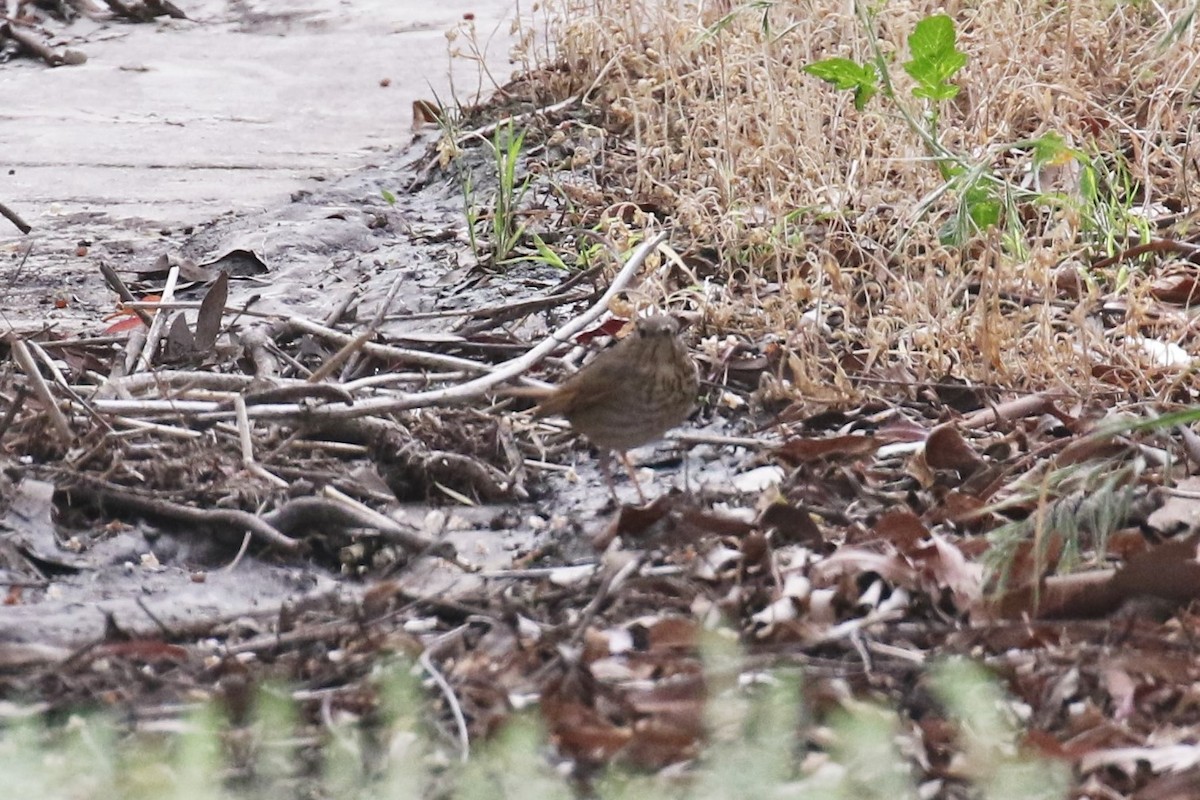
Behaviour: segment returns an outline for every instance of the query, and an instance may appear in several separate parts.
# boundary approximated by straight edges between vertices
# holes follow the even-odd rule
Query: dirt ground
[[[694,763],[714,734],[705,706],[751,673],[782,667],[804,671],[801,748],[814,755],[830,752],[824,721],[864,700],[894,710],[929,797],[973,797],[953,715],[929,687],[932,662],[981,659],[1023,725],[1019,748],[1130,796],[1148,777],[1124,766],[1130,742],[1150,743],[1165,721],[1190,740],[1195,706],[1196,478],[1184,475],[1170,501],[1157,466],[1179,461],[1136,426],[1100,428],[1097,406],[1060,394],[884,378],[887,394],[817,412],[780,388],[792,337],[839,337],[824,321],[796,331],[723,328],[706,310],[705,286],[731,279],[701,243],[647,237],[661,219],[603,174],[614,162],[635,171],[639,154],[597,104],[523,96],[536,81],[509,86],[492,117],[541,108],[516,172],[535,176],[518,217],[563,253],[626,228],[612,261],[564,270],[541,250],[518,262],[489,263],[467,232],[471,213],[486,231],[498,184],[495,129],[468,113],[449,164],[439,166],[437,126],[412,131],[413,100],[449,96],[444,30],[471,17],[498,83],[507,78],[508,3],[201,3],[186,9],[193,19],[133,25],[79,21],[55,35],[89,60],[53,70],[30,60],[0,65],[0,140],[9,143],[0,199],[35,227],[27,237],[0,222],[0,284],[6,353],[0,387],[0,699],[21,698],[40,714],[91,705],[124,710],[135,731],[201,697],[243,706],[258,681],[289,686],[313,741],[328,741],[332,716],[370,722],[376,666],[397,654],[419,661],[433,713],[424,716],[445,754],[464,755],[534,696],[555,753],[581,778],[612,763],[650,771]],[[556,380],[621,331],[641,299],[679,311],[701,382],[697,409],[678,433],[632,452],[648,503],[619,475],[611,499],[593,454],[562,425],[535,419],[512,383]],[[1123,555],[1119,565],[1051,575],[1066,545],[1040,549],[1046,513]],[[738,666],[706,673],[704,640],[714,628],[738,641]],[[1053,505],[1023,482],[1054,458],[1072,473]],[[164,300],[154,319],[116,313],[117,286]],[[476,63],[460,58],[454,86],[469,97],[481,86]],[[1008,535],[1012,590],[982,563],[1000,550]],[[984,507],[1000,485],[1021,490],[1008,508]],[[588,197],[611,210],[603,236]],[[1194,463],[1200,450],[1190,431],[1182,449]]]
[[[412,126],[412,101],[459,94],[469,102],[489,80],[470,59],[449,59],[445,33],[471,14],[495,76],[508,76],[510,3],[364,3],[231,4],[201,1],[185,8],[190,18],[139,25],[78,19],[51,41],[86,53],[87,64],[50,69],[36,60],[16,59],[0,69],[6,102],[0,113],[0,140],[23,143],[9,150],[0,195],[34,230],[24,237],[6,222],[1,235],[4,327],[22,336],[97,337],[110,325],[117,298],[101,277],[99,264],[109,265],[141,293],[162,289],[163,261],[204,265],[240,258],[230,302],[258,297],[258,309],[322,318],[352,293],[368,313],[399,275],[405,278],[404,300],[392,310],[397,314],[430,310],[445,302],[456,265],[468,251],[454,229],[462,227],[462,197],[440,185],[418,198],[399,191],[414,178],[411,164],[438,130]],[[73,647],[103,634],[106,613],[120,626],[189,625],[189,621],[275,613],[283,599],[334,590],[331,576],[301,567],[244,560],[235,575],[218,570],[199,578],[213,552],[142,529],[89,543],[47,592],[31,590],[0,614],[0,639]],[[25,486],[9,513],[8,528],[54,564],[58,551],[46,487]],[[468,522],[455,518],[460,545],[470,540],[477,558],[489,548],[474,542]],[[129,569],[157,550],[152,570]],[[177,299],[203,296],[201,284],[190,295],[186,283]],[[420,527],[430,506],[410,512]],[[384,191],[402,195],[394,207],[383,200]],[[437,319],[421,323],[419,330],[436,333]]]
[[[488,70],[501,82],[508,80],[513,4],[504,0],[436,3],[359,0],[353,2],[228,3],[203,0],[187,4],[188,20],[161,19],[149,25],[76,20],[68,27],[54,26],[54,44],[84,53],[86,64],[53,69],[28,58],[13,59],[0,70],[0,140],[8,143],[0,179],[0,197],[35,229],[26,237],[6,223],[0,233],[5,278],[3,307],[7,326],[22,331],[45,324],[73,334],[97,329],[113,306],[102,281],[97,281],[97,263],[104,260],[120,270],[145,269],[161,255],[187,254],[202,261],[219,256],[194,239],[193,232],[271,212],[245,227],[278,242],[280,225],[303,225],[288,203],[354,171],[382,168],[374,183],[364,177],[362,191],[396,189],[388,171],[412,141],[412,102],[457,94],[468,103],[492,85],[477,63],[449,57],[446,33],[472,14]],[[309,300],[300,289],[312,281],[276,275],[270,282],[279,294],[301,304]],[[363,242],[348,237],[328,243],[349,258]],[[12,282],[13,269],[32,243],[20,280]]]
[[[229,306],[250,304],[258,314],[325,320],[352,299],[355,319],[365,320],[388,307],[375,329],[388,342],[436,349],[444,343],[473,358],[520,353],[521,343],[469,344],[456,332],[456,318],[422,314],[499,305],[551,292],[564,278],[554,269],[521,268],[504,275],[479,273],[468,245],[460,184],[440,173],[410,194],[403,189],[429,173],[426,146],[440,135],[434,125],[412,131],[411,100],[450,96],[445,30],[472,13],[496,75],[506,74],[507,6],[366,3],[294,5],[287,11],[205,2],[187,10],[194,20],[137,25],[75,21],[62,38],[89,56],[85,66],[50,69],[32,60],[9,63],[0,77],[20,101],[4,108],[0,135],[25,140],[0,188],[3,198],[35,228],[29,237],[3,230],[5,325],[19,336],[83,342],[91,358],[113,359],[121,344],[105,339],[118,299],[99,273],[101,264],[112,267],[138,295],[161,293],[168,265],[184,266],[176,301],[203,299],[218,268],[230,271]],[[304,564],[285,558],[231,558],[236,551],[192,526],[160,528],[147,520],[109,532],[62,514],[63,484],[26,478],[9,489],[13,602],[0,615],[0,640],[41,648],[76,648],[95,642],[114,627],[138,635],[210,630],[218,620],[270,619],[290,604],[358,602],[368,586],[355,577],[368,568],[327,553]],[[405,594],[449,597],[468,596],[533,549],[592,559],[588,535],[604,527],[611,505],[593,458],[578,450],[571,471],[545,476],[531,503],[513,503],[509,494],[467,508],[429,497],[422,487],[392,516],[413,531],[452,543],[483,577],[427,556],[405,568]],[[196,451],[172,451],[152,484],[189,494]],[[647,447],[642,460],[661,463],[657,475],[661,491],[685,481],[678,458]],[[702,466],[715,451],[701,447],[692,458],[690,482],[726,482],[729,462]],[[455,89],[476,97],[483,79],[474,63],[453,62]],[[83,446],[49,454],[62,480]],[[437,429],[447,423],[432,413],[415,421]],[[114,106],[88,108],[94,97],[119,98]],[[214,494],[229,490],[232,475],[223,476]]]

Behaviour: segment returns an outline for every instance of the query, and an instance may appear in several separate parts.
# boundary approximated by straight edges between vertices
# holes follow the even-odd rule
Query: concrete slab
[[[196,0],[182,4],[192,21],[171,20],[149,25],[79,21],[66,30],[68,45],[87,53],[86,65],[51,69],[31,60],[0,65],[0,142],[4,142],[4,169],[0,170],[0,198],[39,230],[56,219],[87,213],[156,225],[189,225],[226,212],[260,209],[280,203],[310,178],[345,173],[364,163],[373,150],[404,146],[410,139],[411,104],[415,99],[451,96],[451,72],[445,32],[473,13],[481,38],[491,38],[486,51],[487,66],[501,80],[507,79],[513,0],[296,0],[255,3]],[[479,67],[460,58],[454,65],[454,83],[465,90],[479,86]],[[0,248],[18,239],[15,229],[2,222]]]

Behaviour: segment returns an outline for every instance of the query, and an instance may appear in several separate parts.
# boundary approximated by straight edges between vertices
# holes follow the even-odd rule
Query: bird
[[[541,391],[534,417],[563,416],[575,432],[582,435],[601,451],[601,467],[611,492],[616,499],[608,458],[611,452],[617,453],[628,472],[642,503],[647,501],[625,451],[660,439],[667,430],[680,424],[687,418],[695,404],[699,389],[698,371],[679,335],[679,323],[669,315],[655,314],[636,319],[633,331],[613,346],[600,353],[557,386]]]

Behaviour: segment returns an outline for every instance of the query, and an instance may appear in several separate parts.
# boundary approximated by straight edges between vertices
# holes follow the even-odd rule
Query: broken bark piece
[[[168,0],[145,0],[145,2],[137,2],[127,3],[122,0],[104,0],[107,6],[119,16],[131,20],[143,22],[149,22],[160,16],[168,16],[178,19],[188,19],[183,11]]]
[[[14,26],[8,22],[4,22],[0,27],[0,37],[9,38],[18,43],[25,52],[42,60],[50,66],[74,65],[85,62],[87,57],[77,51],[66,51],[58,53],[31,33]]]
[[[28,234],[33,228],[21,218],[18,214],[0,201],[0,215],[12,222],[23,234]]]
[[[177,19],[188,19],[185,13],[179,8],[168,0],[147,0],[146,6],[156,12],[154,16],[161,16],[165,15]]]

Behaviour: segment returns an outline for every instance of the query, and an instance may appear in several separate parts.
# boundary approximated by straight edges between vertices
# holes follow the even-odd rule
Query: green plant
[[[1126,157],[1120,153],[1105,155],[1095,152],[1089,158],[1080,154],[1079,158],[1083,166],[1080,183],[1083,215],[1083,232],[1090,237],[1096,249],[1108,256],[1117,253],[1132,245],[1131,238],[1143,244],[1155,236],[1151,222],[1145,215],[1136,213],[1133,209],[1141,190],[1134,178]],[[1124,289],[1127,277],[1128,264],[1123,262],[1117,277],[1116,288]]]
[[[477,233],[481,216],[481,212],[476,195],[474,179],[470,170],[457,161],[463,155],[460,143],[464,138],[462,127],[462,107],[449,108],[435,95],[436,107],[440,110],[436,117],[441,134],[437,147],[438,163],[444,168],[454,163],[459,179],[460,195],[463,202],[463,210],[466,221],[466,231],[471,250],[477,260],[482,260],[482,250]]]
[[[1046,475],[1039,486],[1032,486],[1005,502],[986,507],[985,512],[998,511],[1014,505],[1036,504],[1036,510],[1028,518],[1003,525],[988,533],[989,548],[983,559],[987,581],[998,592],[1010,588],[1010,575],[1015,559],[1026,542],[1033,542],[1034,574],[1043,575],[1051,565],[1051,552],[1057,553],[1054,572],[1061,574],[1071,572],[1085,565],[1085,551],[1104,561],[1110,536],[1127,525],[1138,497],[1138,479],[1145,466],[1140,460],[1128,464],[1118,466],[1109,461],[1093,462],[1055,470]]]
[[[524,235],[525,225],[519,222],[520,206],[530,187],[530,178],[527,174],[521,181],[517,180],[517,171],[526,132],[516,132],[510,119],[506,125],[497,127],[489,144],[492,149],[498,183],[491,209],[491,230],[492,236],[490,261],[494,266],[505,260],[512,254]]]
[[[536,233],[530,236],[533,243],[533,252],[525,250],[503,263],[514,263],[518,261],[530,261],[547,265],[555,269],[566,271],[573,269],[585,270],[594,265],[599,257],[607,249],[607,244],[599,240],[592,240],[584,244],[585,235],[577,238],[575,252],[565,257],[553,248]]]
[[[952,193],[958,198],[954,212],[940,230],[943,243],[961,245],[972,237],[999,225],[1007,219],[1012,223],[1006,243],[1011,251],[1021,251],[1021,229],[1016,222],[1019,201],[1033,199],[1039,195],[1001,180],[991,168],[992,154],[976,160],[946,150],[939,138],[940,106],[958,96],[960,87],[950,81],[967,65],[967,54],[958,49],[954,22],[947,14],[934,15],[921,20],[906,39],[911,57],[900,65],[915,83],[911,91],[913,97],[923,102],[922,113],[914,113],[894,89],[888,61],[879,45],[871,15],[859,4],[860,17],[867,32],[873,55],[872,61],[861,64],[846,58],[828,58],[803,66],[804,71],[830,83],[838,90],[853,90],[855,108],[862,111],[876,94],[882,93],[924,143],[945,182],[940,189],[924,199],[917,208],[921,216],[944,194]],[[1038,148],[1038,140],[1007,144],[1004,149]]]
[[[983,157],[973,160],[945,149],[938,138],[940,105],[955,98],[961,89],[951,81],[967,63],[967,55],[958,49],[953,19],[945,15],[934,15],[919,21],[907,39],[911,58],[900,65],[914,81],[912,96],[925,103],[921,115],[913,113],[894,89],[888,63],[879,46],[870,15],[860,7],[860,14],[874,54],[872,61],[861,64],[845,58],[829,58],[803,66],[803,70],[832,84],[838,90],[853,90],[855,107],[861,112],[876,94],[882,93],[922,139],[946,181],[941,190],[930,195],[918,207],[922,215],[946,192],[957,196],[955,211],[941,229],[941,240],[948,244],[962,244],[973,236],[1009,221],[1005,243],[1009,252],[1022,254],[1024,230],[1019,223],[1019,203],[1026,202],[1078,208],[1083,212],[1085,234],[1089,233],[1100,251],[1110,255],[1125,246],[1132,228],[1143,242],[1149,239],[1149,226],[1144,217],[1131,211],[1137,191],[1128,165],[1119,157],[1088,156],[1069,145],[1053,130],[1037,138],[993,147]],[[1035,175],[1047,166],[1062,166],[1073,160],[1079,164],[1078,198],[1054,197],[1000,179],[990,165],[999,151],[1027,151]]]
[[[476,259],[495,267],[507,263],[525,235],[525,225],[519,221],[521,205],[531,186],[530,175],[518,180],[517,172],[525,136],[525,131],[517,132],[511,119],[504,124],[497,126],[490,139],[478,134],[468,134],[466,138],[477,138],[483,141],[490,150],[496,186],[490,201],[485,204],[479,201],[476,184],[469,167],[460,164],[458,168],[469,242]],[[479,231],[483,226],[488,228],[489,239],[485,245],[479,240]],[[450,129],[444,127],[443,141],[451,135]],[[451,159],[461,155],[456,146]]]
[[[476,201],[474,181],[469,170],[463,168],[460,172],[460,182],[467,228],[468,239],[471,250],[477,261],[483,261],[483,255],[477,232],[481,217],[481,211]]]
[[[560,255],[546,244],[544,240],[535,233],[532,237],[536,253],[534,260],[560,270],[567,271],[569,267]]]
[[[923,124],[900,98],[893,85],[888,61],[879,45],[870,13],[859,4],[859,11],[873,54],[873,62],[860,64],[844,58],[830,58],[804,66],[803,70],[833,84],[839,89],[854,89],[856,108],[862,110],[873,96],[880,91],[904,117],[913,131],[919,134],[945,174],[951,166],[965,167],[965,161],[943,148],[937,138],[938,104],[957,97],[959,88],[949,80],[967,64],[967,55],[958,49],[953,19],[944,14],[927,17],[918,23],[907,39],[911,58],[901,66],[917,82],[912,91],[913,96],[926,101]]]
[[[115,723],[102,714],[73,718],[67,725],[49,729],[30,721],[0,729],[0,765],[11,795],[29,799],[123,797],[132,800],[166,797],[182,800],[232,800],[302,796],[396,800],[434,796],[455,800],[506,798],[556,800],[579,796],[571,781],[549,765],[544,752],[544,735],[532,717],[517,718],[495,739],[476,748],[468,765],[448,764],[423,721],[425,701],[414,674],[401,664],[378,671],[379,711],[353,722],[334,720],[319,737],[297,735],[303,730],[286,691],[263,689],[247,719],[235,726],[223,719],[215,703],[203,704],[183,718],[176,737],[145,733],[118,735]],[[716,679],[739,665],[736,645],[708,649],[706,660],[714,683],[706,717],[712,740],[703,757],[669,784],[660,777],[612,771],[597,778],[590,795],[603,800],[631,800],[651,793],[695,800],[722,800],[733,797],[803,798],[807,800],[899,800],[918,797],[910,763],[895,744],[901,726],[894,712],[849,700],[819,733],[825,757],[803,766],[805,750],[815,755],[797,671],[758,672],[755,689]],[[960,743],[982,800],[1065,797],[1064,771],[1020,751],[1001,691],[985,673],[968,663],[952,662],[933,671],[934,688],[961,727]],[[322,742],[317,772],[299,773],[299,764],[315,762],[300,749]]]
[[[978,665],[961,658],[942,663],[933,673],[933,688],[948,711],[948,718],[958,720],[960,745],[964,755],[963,768],[982,798],[989,800],[1056,800],[1067,796],[1070,775],[1065,766],[1033,757],[1021,749],[1015,711],[1006,700],[995,681]]]
[[[999,224],[1005,204],[996,189],[997,180],[983,161],[974,163],[945,149],[938,139],[939,105],[956,97],[960,88],[950,81],[967,63],[967,55],[957,48],[954,20],[944,14],[927,17],[917,24],[907,39],[911,58],[901,66],[915,82],[911,95],[924,102],[924,112],[918,117],[901,100],[894,88],[888,63],[879,45],[870,16],[860,5],[860,12],[874,53],[873,62],[860,64],[846,58],[829,58],[804,66],[803,70],[834,85],[838,90],[853,90],[856,110],[862,111],[879,91],[888,99],[925,143],[946,182],[942,190],[924,202],[922,211],[944,192],[953,190],[958,198],[956,212],[942,229],[942,241],[959,245],[971,236]]]
[[[525,131],[516,131],[511,119],[505,124],[497,126],[490,139],[478,134],[469,134],[465,137],[458,136],[454,126],[448,121],[443,124],[443,142],[457,143],[463,138],[477,138],[482,140],[490,150],[496,186],[490,201],[485,204],[479,201],[475,180],[469,167],[459,163],[458,169],[470,247],[477,260],[495,267],[508,262],[525,235],[525,225],[519,221],[521,205],[530,188],[531,180],[528,175],[518,181],[517,172],[525,136]],[[462,155],[455,143],[452,151],[444,149],[443,160],[452,160]],[[487,226],[489,235],[486,244],[480,241],[479,231]]]

